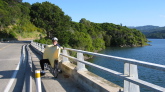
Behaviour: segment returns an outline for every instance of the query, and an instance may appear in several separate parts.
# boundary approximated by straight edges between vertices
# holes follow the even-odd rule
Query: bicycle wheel
[[[58,70],[55,68],[53,71],[53,75],[56,79],[58,76]]]
[[[49,66],[48,64],[48,66],[50,73],[54,74],[53,73],[53,69],[50,64]]]
[[[58,75],[58,60],[55,60],[54,63],[53,75],[56,79]]]

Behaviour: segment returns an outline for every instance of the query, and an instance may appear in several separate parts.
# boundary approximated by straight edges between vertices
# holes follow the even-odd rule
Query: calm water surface
[[[148,43],[152,45],[153,46],[135,47],[124,47],[126,48],[114,47],[106,48],[106,49],[100,52],[99,53],[116,56],[127,58],[130,58],[147,62],[149,62],[164,65],[165,65],[165,39],[147,39],[153,42]],[[146,68],[144,67],[138,66],[139,78],[141,79],[149,82],[160,86],[165,87],[165,72],[160,71]],[[123,67],[124,69],[124,63],[108,59],[109,58],[95,57],[89,60],[88,61],[111,69],[122,73],[124,72]],[[87,67],[89,71],[90,71],[110,81],[123,87],[123,80],[120,79],[108,74],[108,73],[100,71],[90,67]],[[152,92],[146,89],[142,88],[141,88],[141,92]]]

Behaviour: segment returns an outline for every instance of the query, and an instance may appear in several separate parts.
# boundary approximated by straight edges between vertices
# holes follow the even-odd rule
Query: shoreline
[[[118,47],[122,48],[127,47],[133,48],[131,47],[140,47],[149,46],[153,46],[151,44],[147,44],[145,45],[137,45],[139,46],[135,45],[137,46],[132,46],[128,45],[124,46],[121,47],[122,46],[109,46],[112,47]],[[84,60],[87,60],[93,58],[93,56],[91,57],[87,57],[89,56],[84,55]],[[103,48],[102,50],[94,51],[94,53],[98,53],[100,51],[104,50]],[[107,48],[106,46],[105,50]],[[90,52],[90,51],[89,50],[89,52]]]

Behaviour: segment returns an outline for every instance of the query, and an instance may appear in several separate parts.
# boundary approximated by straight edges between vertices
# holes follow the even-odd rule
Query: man
[[[53,67],[54,67],[54,61],[56,60],[57,62],[59,55],[61,47],[62,48],[58,43],[58,39],[55,37],[53,37],[52,40],[53,45],[47,45],[47,47],[46,47],[44,52],[43,55],[43,59],[40,60],[40,65],[42,70],[41,71],[41,76],[45,75],[44,67],[44,63],[47,63]]]

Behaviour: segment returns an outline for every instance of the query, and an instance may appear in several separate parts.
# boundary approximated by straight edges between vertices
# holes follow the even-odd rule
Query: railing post
[[[38,50],[41,51],[41,47],[39,42],[38,45]]]
[[[138,79],[138,72],[137,65],[126,63],[124,65],[124,74],[134,78],[134,79]],[[128,81],[124,80],[124,92],[140,92],[140,90],[139,85],[134,84]]]
[[[31,41],[31,45],[33,46],[33,41]]]
[[[37,43],[37,45],[38,51],[40,49],[39,46],[40,43]]]
[[[138,72],[137,65],[131,64],[130,65],[130,76],[136,79],[138,79]],[[130,84],[130,92],[140,92],[140,90],[139,85],[138,85],[131,83]]]
[[[77,71],[82,70],[88,70],[85,68],[85,64],[78,62],[77,63]],[[78,52],[77,55],[77,59],[80,60],[84,61],[84,58],[83,53]]]
[[[40,70],[36,70],[35,72],[36,84],[36,92],[42,92],[41,87],[41,81]]]
[[[64,61],[61,62],[69,62],[68,57],[62,56],[62,60]],[[67,51],[68,50],[64,49],[62,50],[64,55],[68,55]]]
[[[41,44],[41,52],[44,52],[44,44]]]
[[[33,45],[36,49],[36,44],[37,43],[33,42]]]
[[[36,49],[38,49],[38,43],[36,41]]]
[[[41,53],[42,51],[42,44],[40,42],[39,46]]]
[[[130,75],[129,70],[130,66],[129,68],[129,63],[124,63],[124,75],[128,75],[129,76]],[[124,81],[124,92],[129,92],[129,82],[125,80]]]
[[[37,49],[37,41],[35,44],[35,48]]]
[[[43,44],[41,43],[40,47],[41,45],[41,53],[43,49]]]
[[[38,43],[36,43],[36,49],[38,49]]]
[[[41,50],[40,45],[40,43],[38,43],[38,50],[40,51]]]

